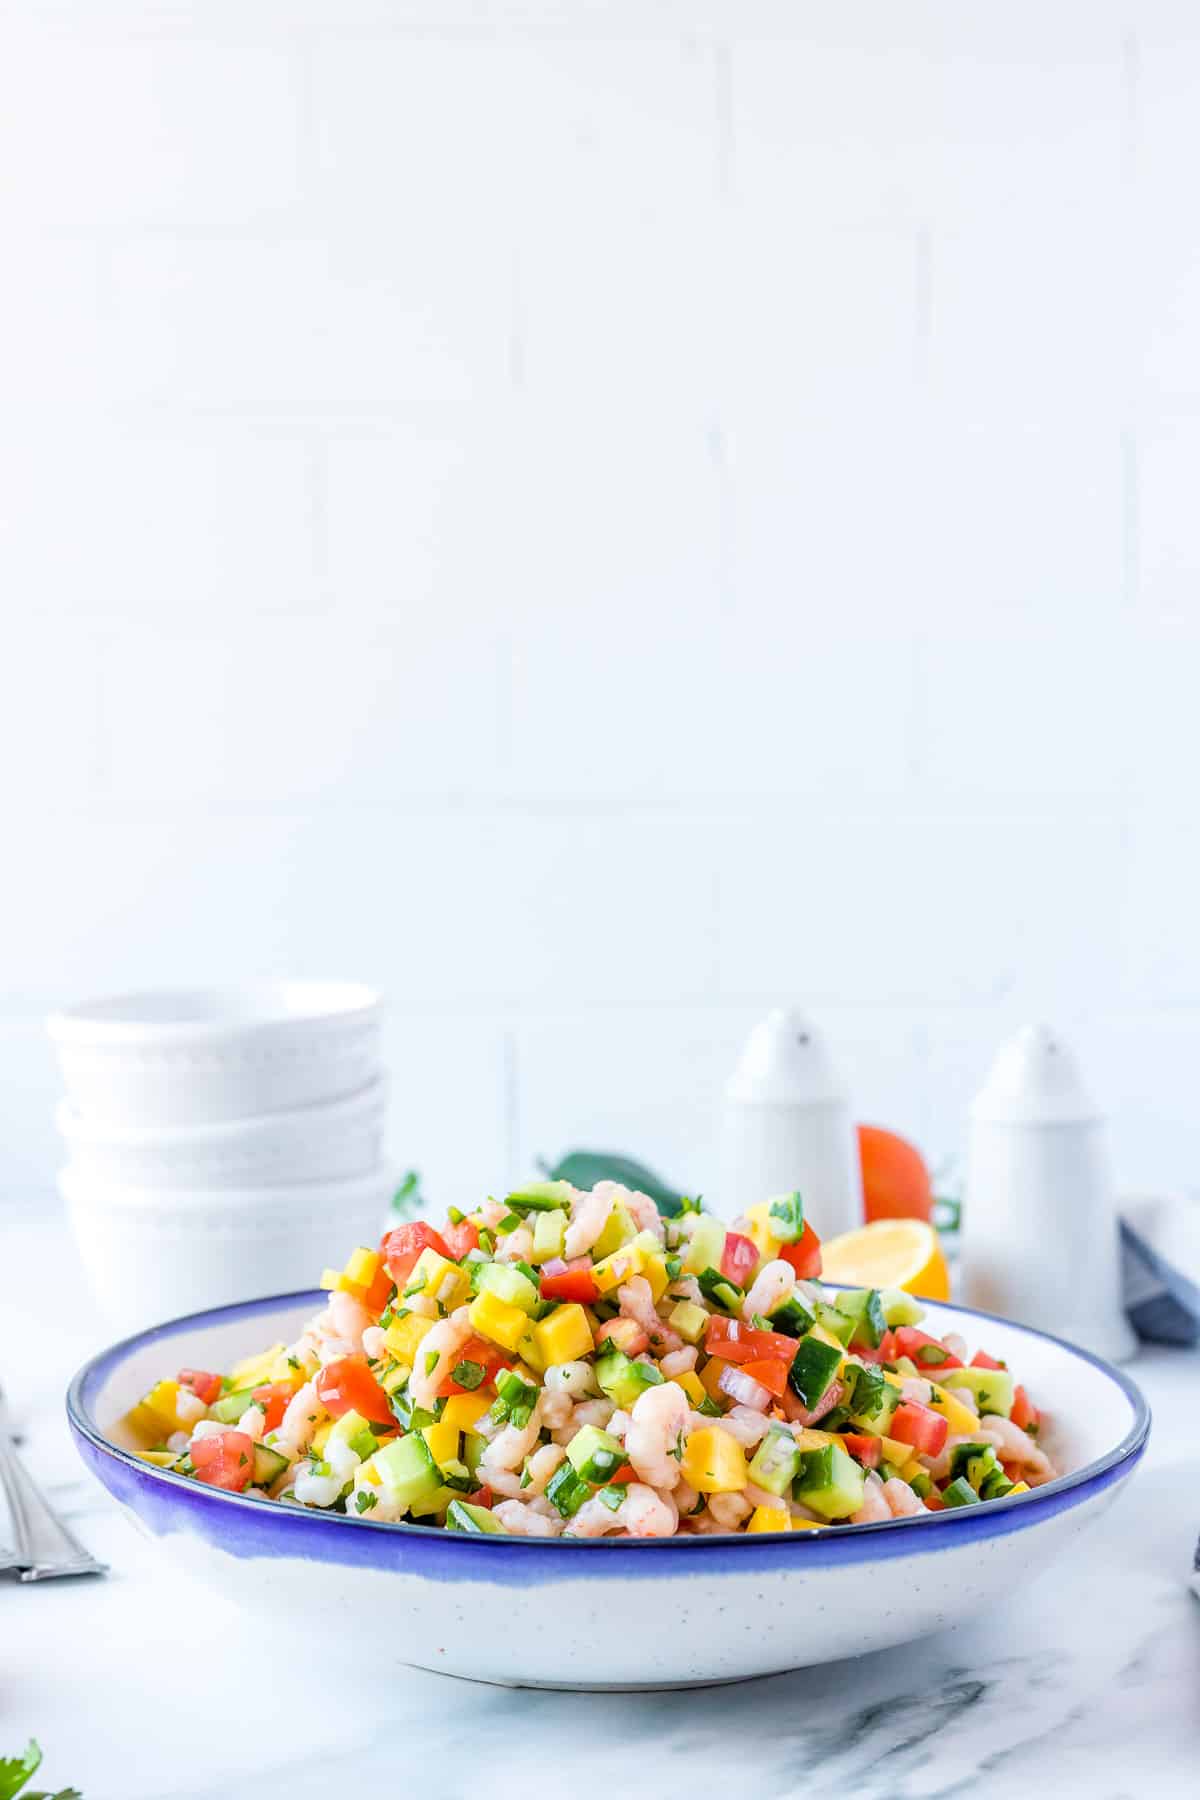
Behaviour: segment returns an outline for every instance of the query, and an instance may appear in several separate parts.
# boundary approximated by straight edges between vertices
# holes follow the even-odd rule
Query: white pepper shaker
[[[830,1237],[862,1224],[861,1170],[846,1091],[835,1070],[822,1036],[799,1011],[779,1008],[758,1023],[750,1033],[738,1065],[726,1089],[723,1140],[723,1208],[728,1217],[771,1195],[799,1190],[807,1217],[820,1237]]]
[[[1073,1054],[1060,1036],[1046,1026],[1027,1026],[1002,1047],[972,1108],[963,1233],[963,1275],[965,1303],[1053,1333],[1108,1358],[1120,1361],[1134,1355],[1137,1342],[1122,1308],[1119,1283],[1118,1232],[1105,1122],[1086,1090]]]

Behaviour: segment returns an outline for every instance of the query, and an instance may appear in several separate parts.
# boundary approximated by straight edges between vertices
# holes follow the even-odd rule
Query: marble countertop
[[[386,1676],[355,1658],[352,1618],[340,1641],[272,1642],[268,1622],[239,1612],[159,1565],[74,1458],[60,1400],[69,1375],[107,1336],[87,1303],[62,1300],[83,1292],[81,1272],[62,1222],[13,1219],[0,1227],[0,1367],[31,1471],[91,1550],[111,1564],[110,1578],[25,1584],[0,1579],[0,1754],[14,1754],[32,1733],[45,1749],[42,1785],[74,1784],[90,1800],[242,1800],[276,1781],[288,1800],[320,1800],[382,1766],[399,1780],[419,1766],[441,1795],[507,1800],[576,1790],[578,1770],[605,1758],[621,1791],[671,1794],[728,1789],[776,1797],[854,1794],[860,1800],[946,1800],[956,1795],[1085,1794],[1096,1800],[1194,1795],[1200,1763],[1200,1607],[1186,1585],[1200,1517],[1200,1438],[1193,1421],[1200,1357],[1148,1351],[1132,1367],[1157,1416],[1148,1454],[1131,1487],[1048,1575],[996,1613],[955,1631],[886,1653],[715,1690],[634,1695],[594,1695],[498,1689],[416,1671]]]

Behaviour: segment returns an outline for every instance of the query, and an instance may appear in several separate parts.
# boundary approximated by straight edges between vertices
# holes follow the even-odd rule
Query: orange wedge
[[[901,1289],[920,1297],[945,1301],[950,1297],[948,1269],[937,1234],[931,1225],[918,1219],[882,1219],[822,1242],[822,1279],[845,1286]]]

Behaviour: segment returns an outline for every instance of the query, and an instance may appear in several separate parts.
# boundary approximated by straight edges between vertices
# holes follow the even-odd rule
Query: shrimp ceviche
[[[816,1286],[821,1249],[796,1192],[758,1204],[730,1228],[691,1202],[666,1219],[647,1196],[606,1180],[585,1192],[559,1181],[532,1184],[467,1215],[453,1209],[444,1227],[405,1222],[322,1278],[330,1299],[291,1345],[278,1344],[222,1373],[185,1368],[154,1387],[124,1421],[146,1460],[200,1482],[247,1496],[380,1521],[412,1520],[463,1532],[580,1539],[805,1530],[925,1515],[1023,1493],[1056,1474],[1038,1440],[1040,1415],[1005,1365],[951,1334],[938,1338],[920,1329],[924,1309],[907,1292],[867,1289],[832,1293]]]

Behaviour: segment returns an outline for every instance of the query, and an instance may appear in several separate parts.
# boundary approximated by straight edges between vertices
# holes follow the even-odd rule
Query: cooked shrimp
[[[719,1425],[733,1436],[743,1448],[755,1448],[767,1434],[772,1422],[769,1417],[749,1407],[736,1405],[721,1417]],[[714,1421],[696,1413],[693,1417],[693,1429],[697,1420],[702,1425],[712,1425]]]
[[[645,1277],[637,1275],[619,1286],[617,1292],[621,1315],[636,1321],[646,1333],[651,1346],[659,1353],[674,1351],[681,1348],[683,1340],[676,1331],[660,1319],[655,1309],[651,1287]]]
[[[548,1538],[562,1535],[564,1521],[556,1514],[551,1517],[516,1498],[509,1498],[503,1500],[492,1509],[494,1516],[510,1535]]]
[[[364,1331],[362,1339],[362,1350],[369,1360],[375,1361],[383,1357],[386,1349],[385,1334],[384,1330],[376,1325],[372,1325]]]
[[[664,1537],[674,1535],[678,1522],[676,1510],[667,1497],[656,1493],[652,1487],[639,1483],[631,1483],[619,1507],[613,1512],[598,1498],[587,1501],[569,1523],[567,1535],[578,1537],[598,1537],[610,1532],[622,1531],[633,1537]]]
[[[613,1402],[606,1397],[588,1399],[576,1404],[572,1424],[577,1430],[587,1425],[593,1425],[600,1429],[611,1428],[611,1422],[615,1416],[616,1410]]]
[[[872,1471],[867,1474],[864,1489],[864,1497],[862,1507],[850,1516],[850,1522],[856,1524],[870,1523],[888,1519],[894,1516],[884,1493],[883,1484],[877,1474]]]
[[[370,1314],[362,1303],[351,1294],[341,1291],[333,1291],[327,1308],[333,1329],[337,1336],[351,1345],[355,1352],[361,1351],[364,1332],[373,1322]]]
[[[623,1191],[618,1184],[609,1181],[597,1183],[589,1193],[577,1193],[572,1203],[572,1217],[564,1237],[564,1255],[567,1260],[589,1252],[604,1229],[614,1201]]]
[[[325,1409],[318,1396],[315,1382],[306,1382],[295,1394],[286,1409],[274,1436],[281,1451],[298,1455],[308,1448],[318,1424],[325,1415]]]
[[[678,1375],[695,1369],[698,1358],[698,1349],[692,1345],[686,1345],[680,1349],[673,1351],[662,1357],[660,1367],[664,1376],[669,1380]]]
[[[708,1506],[710,1514],[725,1530],[734,1531],[748,1518],[753,1509],[750,1502],[740,1493],[730,1492],[710,1495]]]
[[[637,1190],[624,1190],[622,1197],[623,1202],[640,1231],[647,1231],[655,1235],[660,1243],[665,1242],[665,1229],[663,1220],[653,1199]]]
[[[931,1516],[921,1500],[906,1481],[898,1477],[892,1477],[882,1484],[882,1492],[892,1517],[908,1517]]]
[[[690,1515],[703,1505],[703,1498],[691,1485],[681,1478],[670,1494],[680,1516]]]
[[[690,1410],[687,1397],[679,1386],[672,1381],[644,1390],[635,1403],[625,1437],[625,1450],[638,1476],[651,1487],[668,1490],[676,1486],[680,1478],[679,1460],[690,1422]]]
[[[1008,1418],[994,1414],[985,1414],[982,1419],[980,1436],[986,1438],[995,1445],[1003,1459],[1032,1472],[1043,1480],[1054,1479],[1055,1471],[1048,1457],[1023,1428],[1017,1426]]]
[[[524,1427],[507,1424],[487,1445],[480,1460],[479,1469],[480,1481],[488,1482],[491,1472],[512,1470],[518,1467],[537,1441],[541,1427],[543,1399],[539,1396]]]
[[[456,1354],[473,1334],[466,1306],[461,1306],[445,1319],[434,1325],[421,1341],[408,1387],[408,1393],[413,1402],[422,1407],[432,1409],[438,1390],[453,1367]]]
[[[768,1316],[791,1294],[796,1282],[795,1270],[785,1260],[777,1259],[766,1263],[756,1276],[742,1303],[742,1318],[748,1321],[756,1314]]]
[[[577,1360],[547,1367],[543,1379],[544,1384],[549,1393],[563,1393],[576,1400],[597,1394],[597,1386],[592,1366],[585,1361]]]
[[[494,1255],[497,1261],[530,1261],[534,1246],[533,1232],[526,1226],[522,1226],[497,1239]]]
[[[565,1459],[566,1451],[560,1443],[552,1443],[537,1450],[527,1459],[523,1471],[490,1469],[488,1475],[488,1483],[496,1492],[519,1500],[530,1500],[544,1493],[546,1485],[555,1471]]]
[[[942,1337],[941,1342],[950,1353],[964,1363],[968,1361],[966,1340],[960,1335],[956,1333],[947,1333]]]
[[[541,1403],[541,1413],[542,1423],[553,1432],[571,1424],[574,1411],[574,1405],[569,1395],[561,1391],[543,1392]]]

